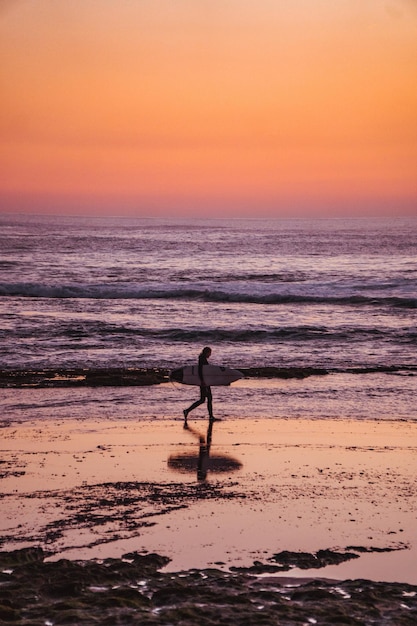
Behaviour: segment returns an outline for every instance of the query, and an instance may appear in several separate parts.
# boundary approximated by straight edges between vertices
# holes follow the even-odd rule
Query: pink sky
[[[120,0],[72,0],[27,2],[20,0],[0,3],[0,70],[1,86],[0,211],[91,214],[231,216],[417,214],[417,7],[415,0],[259,0]]]

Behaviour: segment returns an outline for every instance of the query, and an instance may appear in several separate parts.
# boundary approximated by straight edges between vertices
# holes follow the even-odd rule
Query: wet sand
[[[177,623],[207,623],[195,607],[203,603],[211,619],[220,620],[221,610],[215,595],[223,592],[225,624],[230,607],[241,602],[259,617],[239,622],[237,611],[235,623],[275,623],[272,616],[282,611],[283,623],[330,623],[332,612],[343,610],[348,623],[416,623],[417,547],[415,535],[417,516],[417,422],[284,419],[225,420],[214,424],[211,432],[205,419],[190,420],[188,430],[175,418],[134,422],[91,417],[77,420],[3,422],[0,467],[1,512],[0,525],[4,614],[19,616],[30,610],[30,597],[20,606],[13,606],[13,585],[30,577],[34,594],[44,599],[43,625],[47,606],[73,598],[67,623],[89,623],[88,605],[92,595],[106,605],[103,615],[110,620],[115,606],[120,614],[141,615],[141,620],[120,623],[169,623],[168,609],[176,593]],[[112,603],[103,591],[114,587],[120,569],[120,587],[132,590]],[[52,575],[56,583],[54,599],[38,586]],[[381,613],[375,621],[367,621],[365,606]],[[141,588],[136,577],[146,580],[141,587],[157,585],[152,593]],[[348,597],[356,599],[348,610]],[[80,580],[80,560],[85,574]],[[50,623],[60,623],[56,613]]]

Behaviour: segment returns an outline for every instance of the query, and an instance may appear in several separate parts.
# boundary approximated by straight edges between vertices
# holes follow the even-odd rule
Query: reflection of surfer
[[[212,352],[210,347],[205,347],[200,354],[198,360],[198,374],[201,382],[200,389],[200,399],[195,402],[187,409],[183,410],[185,424],[186,426],[188,414],[207,400],[207,405],[210,421],[218,421],[218,418],[214,418],[212,407],[212,397],[211,388],[205,384],[203,373],[203,366],[208,364],[208,360],[210,357]]]
[[[198,440],[199,446],[198,454],[189,452],[171,455],[168,459],[168,467],[173,470],[186,473],[190,472],[194,473],[197,472],[197,477],[198,481],[205,481],[209,472],[221,473],[226,472],[233,472],[238,470],[243,466],[238,460],[230,456],[223,454],[211,454],[213,426],[214,420],[210,420],[208,426],[207,435],[205,436],[198,430],[184,422],[184,429],[190,433],[194,438]]]
[[[213,421],[215,420],[210,420],[206,438],[186,424],[185,423],[185,428],[193,433],[199,440],[199,452],[197,468],[197,480],[206,480],[209,464],[209,460],[212,437]]]

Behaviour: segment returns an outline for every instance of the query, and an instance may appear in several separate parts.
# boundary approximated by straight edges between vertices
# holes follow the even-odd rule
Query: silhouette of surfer
[[[187,409],[183,410],[184,418],[184,424],[187,425],[187,418],[190,412],[202,404],[207,400],[207,407],[210,421],[220,421],[219,418],[215,418],[213,415],[212,402],[212,394],[210,386],[206,385],[203,373],[203,366],[208,364],[208,360],[210,357],[212,351],[210,347],[204,347],[198,358],[198,374],[201,382],[200,389],[200,398]]]

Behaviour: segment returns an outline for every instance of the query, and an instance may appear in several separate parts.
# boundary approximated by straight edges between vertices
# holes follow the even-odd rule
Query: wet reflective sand
[[[232,567],[250,568],[255,561],[266,566],[275,555],[284,551],[316,553],[321,550],[344,552],[350,547],[356,549],[356,558],[315,571],[291,566],[291,576],[319,575],[337,579],[358,578],[417,584],[415,528],[417,513],[417,426],[416,422],[285,419],[224,420],[209,427],[206,419],[190,420],[188,430],[176,419],[135,422],[95,417],[75,420],[37,420],[3,424],[0,464],[2,504],[0,531],[4,551],[38,545],[50,553],[50,560],[119,557],[126,552],[148,550],[171,558],[167,571],[216,566],[225,569]]]

